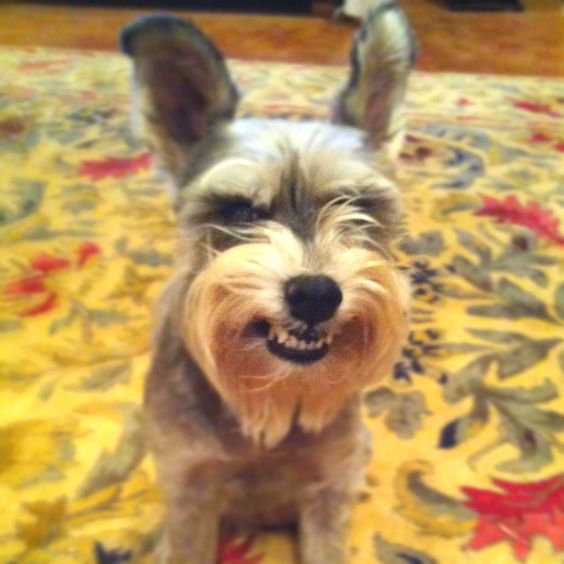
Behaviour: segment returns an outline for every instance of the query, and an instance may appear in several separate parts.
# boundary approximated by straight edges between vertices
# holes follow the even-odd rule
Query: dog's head
[[[347,399],[388,372],[406,333],[407,288],[391,256],[390,245],[401,217],[397,192],[378,153],[397,146],[402,134],[401,104],[414,49],[406,21],[394,3],[389,3],[369,16],[353,47],[351,77],[336,104],[335,125],[324,124],[234,120],[238,96],[221,54],[197,28],[186,22],[166,17],[144,18],[125,29],[121,47],[134,60],[134,94],[148,141],[173,182],[181,234],[179,257],[168,300],[188,350],[215,389],[238,416],[245,433],[269,445],[277,444],[296,420],[304,429],[318,431],[333,419]]]

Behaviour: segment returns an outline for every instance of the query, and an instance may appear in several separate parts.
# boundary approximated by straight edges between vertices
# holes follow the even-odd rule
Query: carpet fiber
[[[560,80],[416,73],[409,94],[409,133],[399,173],[406,204],[407,230],[400,247],[413,281],[412,331],[401,360],[384,386],[366,395],[366,421],[373,434],[374,458],[368,470],[368,483],[354,513],[350,541],[354,563],[562,563],[564,546],[564,382],[564,231],[561,226],[564,198],[564,82]],[[160,180],[152,170],[147,150],[129,131],[126,60],[116,55],[35,50],[0,49],[0,500],[0,562],[51,563],[125,562],[129,552],[136,561],[147,561],[162,515],[150,459],[146,457],[140,430],[140,405],[153,299],[169,273],[175,227]],[[329,99],[344,76],[344,68],[233,63],[234,73],[245,92],[242,114],[309,118],[326,116]],[[221,551],[222,564],[291,563],[291,544],[282,534],[224,540]]]

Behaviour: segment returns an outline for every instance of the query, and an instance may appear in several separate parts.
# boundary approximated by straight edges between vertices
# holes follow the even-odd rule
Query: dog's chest
[[[316,437],[299,432],[294,436],[290,436],[281,446],[271,450],[251,450],[234,465],[225,484],[225,493],[229,503],[225,513],[227,521],[245,525],[282,526],[294,523],[304,502],[329,484],[334,484],[341,480],[349,482],[352,474],[358,472],[366,453],[362,428],[349,414],[343,414],[342,420]]]
[[[314,447],[306,450],[297,449],[294,455],[286,449],[263,453],[240,461],[233,469],[226,483],[226,497],[230,501],[225,513],[227,521],[250,526],[257,524],[263,526],[283,526],[295,522],[299,511],[300,501],[314,485],[322,482],[327,472],[325,466],[330,455],[322,456],[318,449]]]

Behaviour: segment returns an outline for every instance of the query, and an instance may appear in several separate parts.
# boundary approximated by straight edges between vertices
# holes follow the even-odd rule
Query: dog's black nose
[[[336,282],[331,277],[320,275],[301,275],[288,280],[285,286],[285,298],[293,317],[312,325],[318,324],[331,318],[341,303],[343,298],[342,292]]]

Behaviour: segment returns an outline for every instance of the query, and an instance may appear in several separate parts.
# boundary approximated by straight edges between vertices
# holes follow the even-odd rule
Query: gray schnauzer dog
[[[159,302],[152,363],[147,377],[145,401],[148,435],[166,505],[165,533],[158,554],[158,562],[190,564],[215,563],[219,531],[223,525],[258,526],[298,525],[300,560],[305,564],[341,564],[347,562],[346,538],[348,517],[366,457],[366,440],[360,416],[360,394],[389,372],[407,332],[408,287],[390,251],[402,214],[390,166],[402,143],[404,122],[402,107],[408,78],[415,56],[414,40],[404,14],[392,0],[386,0],[367,15],[352,47],[350,76],[335,103],[332,123],[296,123],[279,120],[234,119],[239,96],[220,51],[193,24],[166,16],[151,16],[134,22],[122,31],[121,49],[132,58],[134,106],[146,138],[172,186],[180,233],[175,270]]]

